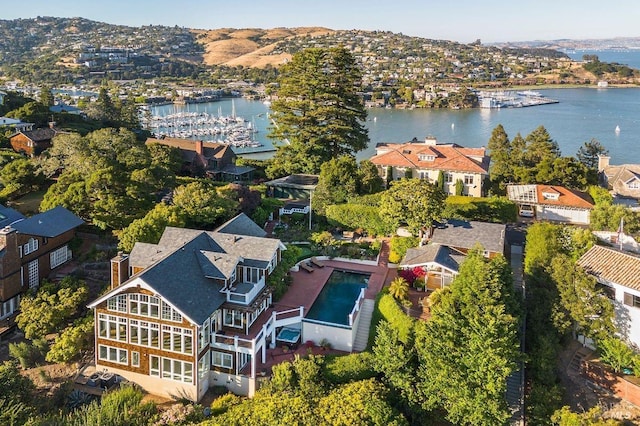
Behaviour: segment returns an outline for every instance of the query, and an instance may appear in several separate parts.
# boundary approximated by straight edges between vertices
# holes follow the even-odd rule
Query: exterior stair
[[[369,299],[365,299],[362,305],[360,313],[359,312],[360,317],[355,339],[353,346],[353,350],[359,352],[363,351],[366,349],[368,341],[372,315],[376,301]]]
[[[575,352],[568,366],[567,371],[568,372],[576,375],[579,374],[581,365],[583,360],[589,356],[592,352],[591,350],[585,347],[582,347]]]

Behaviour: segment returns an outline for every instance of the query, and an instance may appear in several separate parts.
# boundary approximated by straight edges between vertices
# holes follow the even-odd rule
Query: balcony
[[[227,302],[239,304],[243,305],[247,305],[251,303],[255,298],[265,287],[265,278],[263,278],[257,283],[240,283],[228,290],[226,290],[227,298]]]

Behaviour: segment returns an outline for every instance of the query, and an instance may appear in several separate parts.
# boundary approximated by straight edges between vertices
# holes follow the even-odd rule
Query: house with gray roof
[[[420,268],[425,272],[425,283],[427,290],[434,290],[448,285],[458,273],[460,264],[464,261],[469,251],[477,247],[481,248],[485,257],[492,258],[498,255],[504,255],[506,225],[485,222],[456,220],[451,220],[435,226],[431,229],[430,235],[420,247],[408,249],[399,266],[400,270]]]
[[[28,218],[14,210],[0,205],[0,336],[15,327],[15,320],[21,296],[30,289],[37,288],[43,279],[50,276],[58,268],[73,258],[69,245],[75,234],[75,230],[84,223],[81,219],[61,206]]]
[[[130,254],[119,253],[111,262],[112,283],[110,291],[89,305],[95,311],[96,325],[95,362],[98,369],[106,369],[140,385],[149,392],[169,397],[183,396],[198,402],[211,386],[228,386],[235,394],[252,395],[256,388],[257,360],[265,361],[267,342],[275,342],[275,328],[301,322],[301,313],[279,320],[276,312],[267,314],[272,304],[272,291],[265,282],[280,261],[285,246],[277,239],[265,238],[264,232],[243,213],[212,231],[167,227],[157,244],[136,243]]]

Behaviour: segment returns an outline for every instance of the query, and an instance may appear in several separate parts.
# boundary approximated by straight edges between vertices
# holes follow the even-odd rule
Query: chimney
[[[197,154],[202,155],[203,155],[203,142],[202,140],[199,140],[195,141],[195,150]]]
[[[55,128],[56,122],[54,121],[52,121],[48,123],[49,127],[49,128],[53,129]]]
[[[111,290],[119,286],[125,282],[129,277],[129,257],[120,250],[115,257],[111,259]]]
[[[431,146],[437,145],[437,140],[435,136],[427,136],[425,139],[425,144]]]
[[[0,262],[0,276],[7,276],[12,273],[20,270],[20,259],[16,232],[12,227],[6,226],[0,230],[0,249],[5,251],[3,262]]]
[[[609,167],[610,158],[611,157],[607,156],[598,155],[598,172],[602,172],[603,171],[607,168]]]

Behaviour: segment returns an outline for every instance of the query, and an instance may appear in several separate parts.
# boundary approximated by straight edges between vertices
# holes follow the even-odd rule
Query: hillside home
[[[588,274],[594,276],[606,295],[614,305],[615,322],[617,329],[617,333],[624,339],[640,348],[640,256],[632,254],[608,247],[596,245],[590,248],[577,262]]]
[[[590,221],[590,214],[595,205],[592,198],[586,193],[556,185],[507,185],[507,195],[509,199],[518,205],[520,216],[529,217],[555,222],[588,225]]]
[[[277,239],[265,238],[265,232],[245,215],[241,214],[214,231],[205,231],[167,227],[158,244],[136,243],[129,256],[120,252],[111,262],[112,287],[110,291],[89,305],[95,312],[95,361],[97,369],[106,369],[138,384],[151,393],[171,397],[183,397],[198,401],[211,386],[226,386],[235,393],[252,396],[256,388],[257,362],[265,363],[267,345],[276,341],[275,328],[302,322],[302,308],[279,313],[271,309],[272,293],[265,280],[279,263],[284,245]]]
[[[371,158],[371,162],[377,166],[380,176],[388,182],[407,177],[424,179],[432,183],[437,182],[439,174],[443,173],[444,183],[444,189],[447,194],[455,194],[456,184],[458,180],[464,184],[463,195],[479,197],[484,195],[483,187],[489,175],[489,169],[490,157],[486,155],[485,148],[465,148],[456,144],[438,144],[435,137],[427,137],[422,143],[415,139],[410,142],[400,144],[394,143],[380,143],[376,145],[376,155]]]
[[[248,181],[252,179],[254,168],[246,166],[236,166],[236,155],[229,145],[215,142],[207,142],[196,140],[163,137],[159,139],[153,138],[148,138],[145,144],[149,145],[155,143],[180,149],[183,160],[183,172],[194,175],[198,175],[203,174],[215,180],[231,182]]]
[[[75,235],[75,229],[83,223],[81,219],[62,207],[57,207],[51,210],[26,218],[16,211],[0,205],[0,334],[13,328],[21,295],[28,290],[37,287],[43,278],[48,277],[55,269],[72,259],[72,253],[69,247],[69,243]]]
[[[398,269],[409,269],[420,268],[426,272],[426,289],[431,290],[441,288],[451,283],[454,276],[458,274],[460,264],[464,261],[469,251],[478,245],[482,247],[484,256],[490,258],[494,257],[505,252],[505,241],[506,225],[474,221],[450,220],[448,222],[434,227],[431,231],[432,235],[427,238],[427,242],[419,247],[408,249]]]
[[[11,146],[16,152],[25,154],[31,157],[39,156],[43,151],[51,147],[52,139],[61,132],[54,127],[54,123],[50,123],[50,127],[46,128],[41,128],[33,130],[19,130],[9,137]]]
[[[4,117],[0,117],[0,130],[4,132],[7,128],[10,129],[15,129],[15,131],[29,131],[33,129],[34,123],[30,123],[22,122],[21,120],[12,118]]]
[[[636,200],[640,200],[640,164],[609,165],[610,157],[606,156],[598,156],[598,174],[601,185],[611,191],[612,195],[617,198],[627,198]]]

